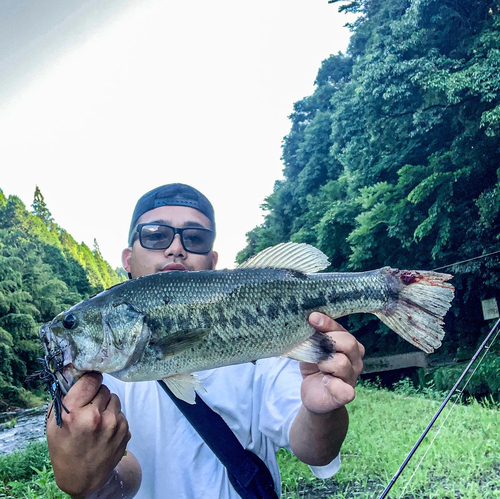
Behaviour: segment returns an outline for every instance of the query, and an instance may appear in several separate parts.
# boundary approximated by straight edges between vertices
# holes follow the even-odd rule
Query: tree
[[[367,270],[387,265],[398,267],[430,269],[490,252],[500,247],[500,171],[497,159],[500,155],[500,5],[498,0],[356,0],[350,1],[330,0],[341,5],[339,10],[358,14],[357,20],[350,25],[352,35],[347,53],[333,56],[323,62],[319,70],[314,93],[295,104],[289,133],[283,143],[284,180],[277,183],[263,206],[267,211],[263,224],[248,233],[248,246],[238,255],[238,262],[269,245],[290,240],[307,242],[317,246],[329,256],[333,270]],[[458,343],[469,346],[478,340],[471,323],[482,324],[479,298],[494,295],[500,283],[498,257],[451,268],[457,292],[453,313],[447,318],[455,324],[448,338],[455,349]],[[371,333],[385,331],[363,320],[364,327],[371,335],[370,345],[378,349],[380,336]]]
[[[34,212],[30,213],[18,197],[14,196],[5,197],[0,189],[0,401],[15,406],[25,406],[30,402],[26,387],[36,388],[33,384],[26,384],[25,377],[40,368],[37,359],[43,355],[37,328],[43,323],[50,321],[54,316],[85,298],[122,280],[103,258],[99,251],[93,253],[83,244],[77,244],[71,236],[54,222],[40,192],[37,188],[33,205]]]
[[[34,200],[32,205],[33,211],[32,213],[35,215],[51,230],[54,222],[51,213],[47,207],[43,196],[38,186],[36,186],[34,196]]]

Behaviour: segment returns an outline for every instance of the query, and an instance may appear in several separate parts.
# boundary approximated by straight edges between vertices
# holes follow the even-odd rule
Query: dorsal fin
[[[238,269],[245,268],[265,268],[288,269],[304,273],[312,273],[320,271],[324,269],[330,265],[326,255],[316,248],[308,244],[289,242],[279,244],[275,246],[267,248],[247,260],[237,267]]]

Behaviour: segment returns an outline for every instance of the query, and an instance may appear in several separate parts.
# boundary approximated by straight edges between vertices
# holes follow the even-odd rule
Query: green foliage
[[[6,483],[10,481],[24,481],[30,479],[33,474],[31,467],[42,468],[45,466],[50,465],[50,461],[48,457],[47,446],[46,442],[36,442],[31,444],[23,451],[15,451],[11,454],[0,456],[0,482]]]
[[[331,270],[368,270],[388,265],[401,268],[430,269],[474,257],[500,249],[500,73],[500,3],[496,0],[330,0],[343,12],[357,13],[357,19],[351,26],[352,34],[347,53],[334,55],[324,61],[319,69],[314,93],[297,102],[290,117],[291,129],[283,144],[284,180],[277,183],[263,207],[266,212],[264,223],[248,233],[248,245],[237,257],[241,261],[270,245],[291,240],[313,244],[325,252],[332,263]],[[454,273],[453,283],[457,290],[452,312],[447,319],[446,349],[469,348],[479,341],[476,333],[481,327],[480,298],[495,296],[500,285],[500,258],[496,256],[445,269]],[[357,333],[364,338],[384,332],[368,320]]]
[[[5,197],[0,189],[0,402],[7,406],[29,407],[40,400],[25,388],[35,389],[34,385],[26,385],[25,377],[40,368],[37,360],[41,355],[41,347],[37,332],[40,324],[50,320],[60,312],[92,294],[99,292],[123,280],[111,268],[97,249],[93,252],[84,244],[77,244],[71,236],[54,222],[41,192],[37,186],[33,206],[33,213],[29,212],[17,196]]]
[[[69,496],[63,493],[56,485],[48,453],[46,442],[37,442],[30,444],[24,451],[15,451],[14,453],[4,456],[0,456],[0,497],[8,497],[14,499],[60,499],[69,498]]]
[[[308,466],[283,449],[277,454],[282,481],[282,498],[296,499],[300,497],[345,498],[359,497],[375,499],[379,496],[441,404],[444,396],[434,391],[418,392],[407,382],[401,382],[394,393],[364,384],[357,387],[355,400],[349,405],[350,429],[341,451],[342,465],[339,472],[330,479],[322,480],[315,478]],[[500,427],[498,423],[499,410],[497,405],[486,406],[473,401],[466,405],[459,404],[448,414],[443,413],[418,450],[392,491],[393,497],[400,497],[404,486],[415,472],[403,498],[408,499],[420,498],[441,499],[454,497],[494,499],[500,498],[500,483],[498,473],[500,465]],[[0,497],[44,499],[49,498],[68,498],[55,485],[45,442],[31,444],[23,451],[0,457]],[[421,466],[416,470],[418,462],[423,458]]]
[[[378,498],[406,457],[443,401],[435,391],[432,398],[413,389],[409,383],[403,381],[394,393],[368,386],[358,386],[356,398],[349,406],[350,419],[349,430],[341,452],[342,465],[338,473],[330,479],[320,480],[314,477],[309,469],[288,452],[282,450],[278,457],[283,483],[283,497],[291,499],[302,497],[343,498],[361,497],[368,499]],[[498,424],[499,406],[486,407],[474,401],[466,405],[459,404],[448,414],[449,407],[443,412],[392,489],[390,497],[439,499],[450,498],[500,498],[498,469],[500,465],[500,428]],[[403,489],[412,478],[404,494]]]
[[[12,419],[3,425],[4,430],[5,429],[14,428],[17,424],[17,420],[18,419],[14,418]]]
[[[34,197],[34,200],[32,206],[33,210],[33,214],[37,216],[45,226],[49,227],[49,230],[53,227],[54,223],[52,216],[49,210],[46,205],[44,198],[38,186],[36,186]]]
[[[491,400],[500,401],[500,358],[497,353],[491,353],[479,366],[470,380],[462,389],[466,397],[482,398],[487,397]],[[464,365],[453,367],[442,367],[435,370],[432,375],[432,378],[435,388],[442,391],[449,391],[454,385],[466,366]]]

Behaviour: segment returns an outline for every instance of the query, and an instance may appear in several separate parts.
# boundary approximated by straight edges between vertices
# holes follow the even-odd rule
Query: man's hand
[[[331,462],[339,452],[346,435],[348,427],[348,414],[345,406],[355,398],[354,387],[363,367],[364,347],[338,323],[324,314],[313,312],[309,318],[309,322],[315,329],[328,335],[334,341],[336,352],[331,361],[326,361],[315,364],[301,362],[300,367],[303,378],[301,389],[302,407],[293,422],[290,432],[290,445],[295,455],[304,462],[311,465],[322,466]]]
[[[79,379],[64,398],[64,404],[70,412],[69,415],[62,409],[62,429],[56,425],[53,411],[47,422],[47,442],[57,484],[62,490],[75,497],[85,497],[98,490],[111,478],[114,469],[124,456],[127,444],[131,436],[126,418],[121,411],[121,405],[117,396],[110,393],[109,389],[102,384],[102,375],[98,373],[87,373]]]
[[[355,396],[354,387],[363,368],[364,347],[338,323],[324,314],[313,312],[309,318],[309,322],[315,329],[328,335],[334,343],[336,351],[332,360],[322,362],[317,365],[303,362],[299,365],[304,379],[302,385],[302,400],[305,407],[313,413],[326,413],[344,406],[353,400]]]

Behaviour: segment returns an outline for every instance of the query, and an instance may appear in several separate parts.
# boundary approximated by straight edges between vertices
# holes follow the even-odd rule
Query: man
[[[50,456],[58,486],[75,498],[158,498],[169,497],[238,498],[237,494],[229,482],[225,468],[156,382],[125,383],[105,375],[87,373],[73,386],[63,400],[70,414],[63,413],[63,427],[57,427],[52,413],[46,425]],[[278,495],[280,490],[279,474],[275,454],[280,447],[287,447],[301,460],[310,465],[317,475],[325,478],[333,475],[339,467],[339,451],[347,431],[348,417],[345,405],[354,399],[354,387],[362,368],[363,346],[337,323],[325,315],[315,312],[308,319],[314,328],[329,335],[335,341],[336,353],[332,360],[313,364],[299,363],[289,359],[265,359],[252,363],[224,367],[198,373],[198,378],[207,391],[201,397],[215,412],[221,415],[243,446],[260,457],[270,469]],[[131,278],[159,272],[184,270],[193,271],[215,269],[218,255],[212,248],[215,232],[213,206],[199,191],[183,184],[169,184],[146,193],[137,203],[130,226],[129,243],[122,256],[123,265]]]

